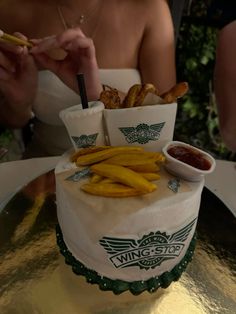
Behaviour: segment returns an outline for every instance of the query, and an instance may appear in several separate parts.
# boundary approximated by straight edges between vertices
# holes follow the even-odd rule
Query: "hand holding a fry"
[[[26,47],[22,47],[0,41],[0,91],[2,100],[1,113],[0,115],[2,124],[12,127],[21,127],[25,125],[31,116],[31,106],[36,94],[38,79],[38,70],[33,58]],[[18,38],[26,39],[22,34],[17,33]]]
[[[70,88],[79,94],[77,79],[76,81],[76,74],[83,72],[85,79],[87,95],[89,100],[97,100],[102,89],[102,86],[100,82],[97,62],[93,40],[85,36],[79,26],[74,28],[65,30],[63,33],[38,40],[32,40],[32,42],[36,44],[31,50],[31,52],[39,64],[44,68],[53,72]],[[47,53],[53,50],[63,50],[66,54],[62,60],[56,60]]]

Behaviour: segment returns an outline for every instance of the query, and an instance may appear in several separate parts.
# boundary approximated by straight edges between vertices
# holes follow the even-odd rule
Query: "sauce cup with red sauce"
[[[168,172],[180,178],[190,181],[200,181],[205,175],[210,173],[214,170],[216,165],[215,160],[212,156],[204,151],[184,142],[176,141],[171,141],[166,144],[162,150],[166,158],[166,162],[165,166]]]

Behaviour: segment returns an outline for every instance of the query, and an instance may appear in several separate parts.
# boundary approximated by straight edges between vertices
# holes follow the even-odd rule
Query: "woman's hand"
[[[0,92],[4,99],[0,100],[0,109],[2,122],[13,127],[21,127],[27,122],[31,115],[31,106],[35,96],[37,87],[37,67],[33,58],[28,52],[26,47],[15,46],[15,45],[1,41],[0,44]],[[26,39],[22,34],[14,34],[23,39]]]
[[[88,100],[94,100],[98,99],[102,88],[99,78],[99,74],[94,45],[92,40],[84,35],[79,27],[73,29],[69,29],[57,36],[53,36],[39,40],[32,40],[36,45],[31,50],[31,52],[40,66],[52,71],[69,87],[76,92],[79,92],[76,76],[79,72],[84,74]],[[46,53],[51,51],[49,50],[61,49],[61,48],[65,50],[67,54],[63,60],[56,60],[52,58]]]

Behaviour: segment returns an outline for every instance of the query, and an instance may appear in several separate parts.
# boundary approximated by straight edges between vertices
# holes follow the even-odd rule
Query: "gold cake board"
[[[88,284],[84,277],[76,276],[65,262],[59,251],[56,243],[55,226],[57,222],[56,212],[54,176],[52,171],[33,181],[15,195],[0,213],[0,314],[18,313],[29,314],[35,313],[58,314],[149,314],[207,314],[212,313],[235,314],[236,304],[236,263],[235,256],[236,238],[235,234],[236,226],[236,219],[220,200],[205,187],[203,191],[201,206],[197,229],[198,239],[193,259],[178,282],[174,282],[166,289],[158,289],[154,294],[144,292],[137,297],[128,292],[116,295],[109,291],[103,292],[95,285]]]

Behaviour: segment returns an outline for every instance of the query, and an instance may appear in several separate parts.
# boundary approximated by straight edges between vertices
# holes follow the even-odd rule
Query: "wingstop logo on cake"
[[[100,241],[100,243],[104,248],[108,254],[111,261],[115,268],[122,268],[134,266],[137,266],[141,269],[147,269],[154,268],[161,265],[164,261],[178,257],[181,253],[185,245],[185,242],[190,234],[196,221],[196,218],[186,226],[171,235],[167,235],[165,232],[161,233],[160,231],[152,232],[138,240],[107,237],[103,237]]]
[[[122,254],[122,253],[112,257],[110,259],[116,268],[121,268],[126,267],[133,264],[134,263],[139,262],[144,266],[148,267],[157,266],[160,261],[161,258],[170,259],[179,256],[184,246],[184,245],[180,243],[176,245],[168,245],[168,244],[164,246],[157,245],[153,245],[148,247],[142,248],[135,250],[126,252]]]

